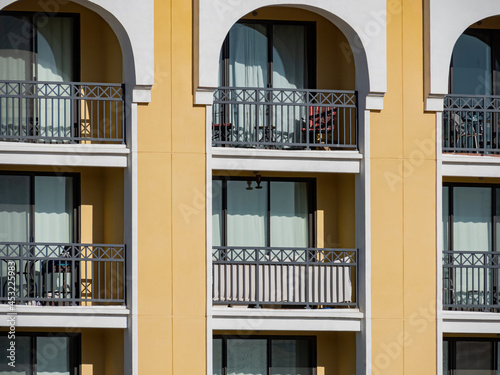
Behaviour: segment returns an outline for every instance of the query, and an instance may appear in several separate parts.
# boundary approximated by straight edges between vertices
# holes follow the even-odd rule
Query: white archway
[[[115,33],[119,41],[123,57],[123,79],[126,84],[134,89],[133,96],[135,102],[150,102],[150,90],[154,82],[154,26],[153,0],[146,0],[139,2],[131,0],[72,0],[72,1],[90,9],[101,16],[110,26]],[[37,5],[41,6],[43,12],[58,12],[62,4],[66,4],[68,0],[61,2],[53,0],[37,1]],[[0,10],[17,1],[15,0],[0,0]]]
[[[282,6],[300,8],[319,14],[334,24],[344,33],[351,47],[356,67],[356,90],[369,96],[372,102],[366,105],[381,110],[383,96],[387,88],[386,35],[386,19],[387,13],[386,2],[382,0],[341,0],[333,2],[328,0],[310,0],[305,5],[303,0],[257,0],[252,2],[240,0],[199,0],[198,21],[198,28],[195,35],[197,39],[195,46],[195,78],[196,104],[211,104],[212,99],[211,92],[217,85],[220,49],[224,40],[232,25],[245,15],[256,9],[269,6]]]
[[[432,104],[433,98],[438,98],[438,100],[448,93],[449,68],[453,49],[460,35],[472,24],[483,19],[500,14],[500,2],[497,0],[483,0],[479,3],[471,2],[467,0],[432,0],[429,5],[428,28],[429,26],[428,51],[426,61],[426,83],[427,105],[427,109],[438,109],[439,104]],[[450,15],[450,9],[453,9],[453,16]]]

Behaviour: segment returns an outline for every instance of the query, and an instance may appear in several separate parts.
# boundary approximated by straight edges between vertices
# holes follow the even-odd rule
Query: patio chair
[[[307,121],[303,119],[302,136],[303,134],[303,142],[310,144],[331,144],[333,140],[333,132],[334,130],[337,112],[337,107],[331,107],[309,106],[308,111]]]

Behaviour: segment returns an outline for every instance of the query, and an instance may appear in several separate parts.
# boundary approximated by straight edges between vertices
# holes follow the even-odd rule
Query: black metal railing
[[[0,303],[10,303],[15,296],[15,303],[23,305],[36,305],[59,306],[78,305],[82,306],[97,305],[125,305],[125,245],[95,244],[52,244],[30,243],[0,243],[0,279],[1,283],[0,298]]]
[[[255,147],[285,149],[345,149],[356,150],[358,133],[357,100],[357,93],[353,91],[253,88],[219,87],[214,94],[214,100],[212,126],[212,146],[245,147]]]
[[[444,100],[443,125],[443,152],[460,153],[494,154],[500,152],[500,143],[498,136],[500,133],[500,96],[476,95],[447,95]]]
[[[488,251],[443,251],[443,308],[447,310],[480,311],[500,311],[500,304],[498,287],[500,272],[500,253]]]
[[[213,247],[212,267],[213,271],[213,305],[251,305],[257,307],[264,305],[282,305],[289,308],[308,308],[313,306],[324,307],[357,307],[357,265],[358,261],[356,249],[285,248],[225,247]]]
[[[125,143],[125,117],[124,84],[95,83],[57,82],[22,81],[0,81],[0,141],[51,143]]]

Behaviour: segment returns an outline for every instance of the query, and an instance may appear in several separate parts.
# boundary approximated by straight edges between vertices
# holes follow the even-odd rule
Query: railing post
[[[256,307],[258,308],[262,307],[260,305],[261,300],[260,291],[260,256],[259,249],[257,248],[255,249],[256,259],[256,269],[255,274],[256,280],[255,285],[256,291],[255,289],[256,301]]]

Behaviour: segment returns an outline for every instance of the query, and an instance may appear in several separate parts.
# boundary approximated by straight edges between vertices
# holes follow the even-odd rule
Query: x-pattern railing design
[[[500,274],[500,253],[488,251],[443,251],[443,308],[453,310],[492,311],[500,311],[498,286]]]
[[[500,133],[500,96],[482,95],[449,95],[444,98],[443,121],[443,151],[457,153],[490,154],[500,152],[500,142],[498,138]]]
[[[312,148],[323,149],[357,149],[358,126],[357,111],[357,93],[352,91],[260,88],[240,87],[219,87],[214,94],[212,136],[213,146],[254,147],[296,149],[308,149]]]
[[[293,248],[255,247],[228,247],[218,246],[213,248],[212,256],[213,282],[213,304],[243,304],[259,306],[277,304],[292,307],[356,307],[356,297],[358,253],[356,249]]]
[[[0,141],[55,143],[81,142],[90,143],[125,143],[125,105],[124,84],[99,83],[60,82],[24,81],[0,81]]]
[[[22,243],[0,242],[0,279],[1,283],[0,296],[0,303],[8,301],[14,292],[17,303],[36,305],[83,305],[102,304],[125,305],[125,245],[105,244],[43,243]]]

